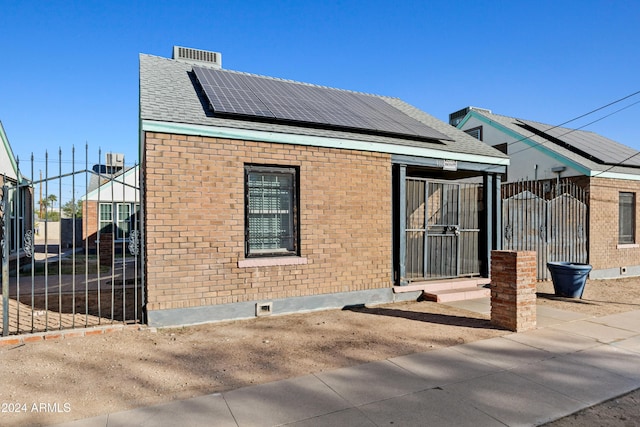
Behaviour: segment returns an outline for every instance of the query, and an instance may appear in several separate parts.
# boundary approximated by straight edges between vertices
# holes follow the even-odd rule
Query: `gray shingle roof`
[[[146,120],[197,125],[226,127],[262,131],[346,139],[418,147],[424,147],[445,152],[450,152],[498,158],[507,158],[504,154],[484,144],[463,132],[396,98],[380,96],[380,98],[399,110],[447,136],[452,141],[428,142],[389,136],[375,135],[338,130],[307,127],[255,121],[215,117],[208,112],[207,101],[196,89],[191,72],[194,65],[174,60],[150,55],[140,54],[140,119]]]
[[[636,151],[629,147],[592,132],[552,126],[547,124],[491,113],[487,111],[475,111],[471,114],[482,116],[498,125],[502,126],[535,143],[575,163],[595,172],[607,171],[626,174],[640,175],[639,163],[640,155],[619,165],[621,161],[633,155]],[[527,129],[523,124],[527,124],[540,130],[544,130],[551,138],[545,136]],[[552,138],[560,139],[564,144],[557,144]],[[609,151],[605,156],[604,151]]]

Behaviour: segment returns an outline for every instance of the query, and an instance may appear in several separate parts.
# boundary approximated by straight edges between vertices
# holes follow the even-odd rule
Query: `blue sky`
[[[498,113],[557,125],[640,90],[640,21],[640,1],[378,1],[145,1],[0,1],[0,118],[24,170],[33,151],[37,169],[42,167],[45,149],[56,159],[61,147],[64,159],[70,159],[72,145],[83,164],[85,143],[89,145],[90,163],[98,162],[98,149],[124,153],[128,164],[137,161],[138,129],[138,53],[170,57],[174,45],[222,52],[223,68],[365,92],[398,97],[446,121],[449,113],[469,105],[487,108]],[[637,125],[640,108],[640,94],[566,126],[577,127],[613,114],[585,128],[640,150],[640,131]]]

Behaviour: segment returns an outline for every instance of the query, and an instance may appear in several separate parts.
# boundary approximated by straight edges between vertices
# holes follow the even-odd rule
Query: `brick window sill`
[[[308,262],[307,258],[303,257],[273,257],[271,258],[253,258],[241,260],[238,261],[238,267],[241,268],[261,267],[270,266],[300,265],[306,265]]]
[[[639,248],[640,246],[640,244],[618,244],[617,247],[617,249],[624,249],[635,248]]]

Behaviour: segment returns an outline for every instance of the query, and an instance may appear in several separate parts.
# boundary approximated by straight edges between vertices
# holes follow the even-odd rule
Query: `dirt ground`
[[[13,347],[1,347],[0,426],[46,425],[242,387],[418,352],[426,351],[506,334],[489,323],[489,317],[430,302],[407,302],[350,310],[333,310],[170,329],[131,328],[105,335],[37,342]],[[538,285],[538,304],[600,316],[640,308],[640,278],[610,281],[589,281],[582,300],[555,298],[551,283],[543,282]],[[597,425],[627,425],[640,422],[637,392],[558,421],[558,426]],[[620,415],[626,404],[628,412]]]

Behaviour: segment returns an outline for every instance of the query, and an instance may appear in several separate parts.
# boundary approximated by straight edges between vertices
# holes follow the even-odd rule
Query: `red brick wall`
[[[100,265],[106,266],[110,266],[112,265],[114,253],[113,252],[113,234],[109,233],[101,233],[100,237],[99,246],[99,257]]]
[[[146,133],[142,177],[146,199],[145,205],[148,310],[171,309],[391,287],[391,159],[385,154],[279,144],[164,134]],[[238,268],[238,261],[244,259],[244,163],[295,166],[300,167],[300,221],[301,257],[307,258],[307,265]]]
[[[536,328],[536,283],[537,263],[535,251],[491,251],[491,322],[512,331],[520,332]]]
[[[640,181],[619,180],[598,178],[592,178],[590,183],[589,206],[590,222],[589,227],[589,260],[594,269],[618,268],[622,266],[640,266],[640,248],[636,247],[618,248],[619,217],[619,192],[636,192],[636,243],[640,243]]]
[[[88,246],[89,249],[96,249],[96,245],[98,226],[98,213],[97,208],[98,204],[97,201],[85,201],[83,204],[83,214],[82,223],[83,235],[82,237],[84,246]]]

